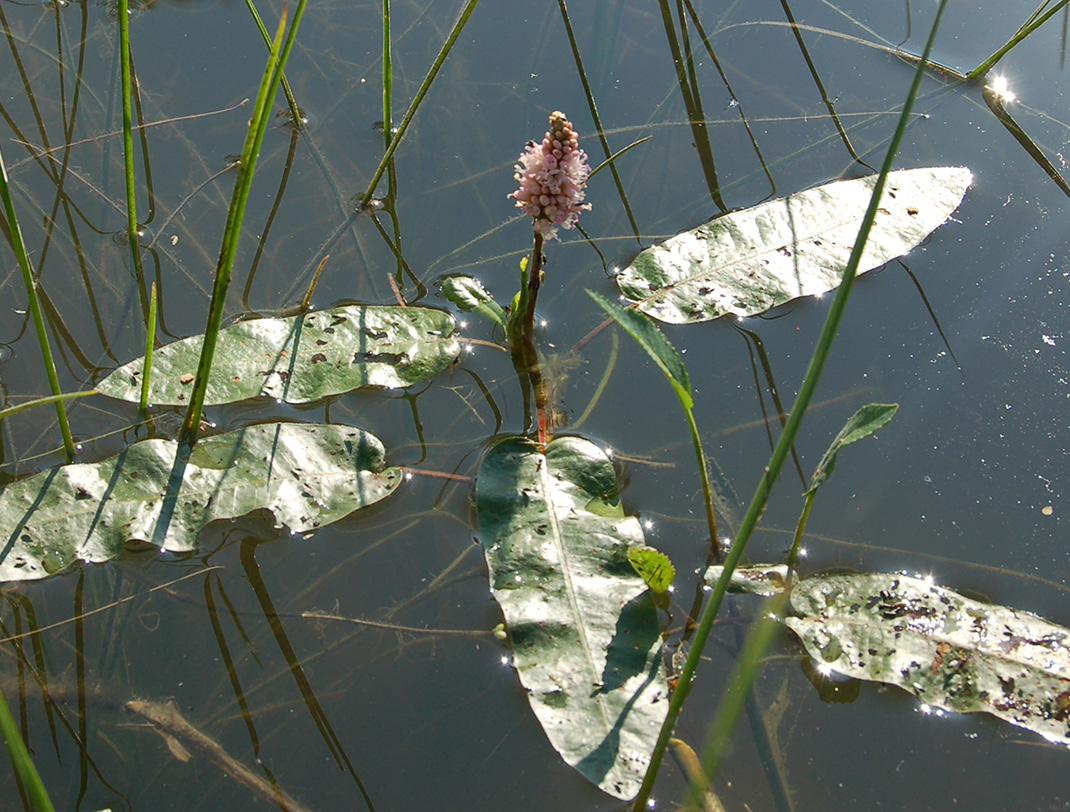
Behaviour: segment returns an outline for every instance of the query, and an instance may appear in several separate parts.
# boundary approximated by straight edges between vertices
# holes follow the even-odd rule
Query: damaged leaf
[[[591,442],[575,437],[558,437],[548,445],[544,456],[530,439],[511,437],[495,442],[482,462],[477,479],[477,514],[494,596],[502,609],[513,645],[513,661],[532,708],[550,741],[565,761],[606,792],[624,800],[637,794],[669,704],[668,690],[657,611],[650,590],[629,562],[629,552],[645,545],[639,520],[624,515],[614,469],[607,455]]]
[[[176,442],[156,438],[135,443],[118,455],[100,462],[63,465],[13,483],[0,491],[0,526],[8,529],[0,541],[0,581],[43,579],[77,562],[103,562],[115,557],[125,547],[153,546],[173,552],[193,551],[200,531],[212,521],[238,518],[257,510],[270,510],[278,524],[302,534],[338,520],[391,494],[402,481],[398,468],[384,468],[385,449],[376,437],[359,429],[335,425],[274,423],[257,425],[202,439],[184,460]]]
[[[718,218],[641,252],[616,278],[623,295],[638,303],[638,310],[667,323],[696,323],[726,315],[753,316],[798,297],[823,294],[839,286],[877,176],[837,181]],[[899,170],[888,175],[879,210],[858,269],[859,275],[911,250],[945,221],[959,205],[973,178],[969,170],[959,166]]]
[[[1032,731],[1053,742],[1070,746],[1070,631],[1027,612],[975,601],[926,580],[898,574],[816,576],[793,586],[790,603],[799,616],[784,621],[799,636],[811,657],[820,665],[845,676],[896,685],[914,694],[927,705],[960,713],[985,712]]]
[[[351,305],[289,317],[260,318],[237,322],[219,332],[215,363],[208,382],[206,405],[215,405],[264,396],[289,403],[305,403],[364,387],[404,388],[439,374],[458,358],[460,346],[452,336],[456,321],[449,313],[429,308]],[[200,357],[203,337],[199,334],[154,350],[148,402],[157,405],[186,405]],[[139,402],[143,359],[137,359],[115,370],[97,385],[98,391],[113,398]]]

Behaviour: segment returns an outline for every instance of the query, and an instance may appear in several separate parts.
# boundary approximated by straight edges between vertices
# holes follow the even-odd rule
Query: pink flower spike
[[[578,137],[563,113],[556,111],[549,118],[550,126],[541,143],[529,142],[525,150],[519,157],[514,176],[520,187],[509,196],[522,211],[533,218],[535,230],[546,239],[556,238],[558,227],[572,229],[577,224],[580,212],[591,208],[590,204],[584,204],[585,194],[584,188],[590,172],[586,153],[578,147]]]

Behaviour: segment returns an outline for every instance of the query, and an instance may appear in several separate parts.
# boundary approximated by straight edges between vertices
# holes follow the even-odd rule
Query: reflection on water
[[[358,425],[384,439],[391,462],[442,476],[415,476],[389,500],[305,539],[278,533],[262,515],[209,530],[190,559],[144,553],[0,593],[0,680],[58,808],[614,809],[617,804],[571,771],[548,746],[492,629],[500,622],[475,537],[468,482],[490,437],[522,428],[524,403],[507,355],[474,343],[459,368],[409,392],[359,392],[301,408],[247,402],[207,411],[222,430],[271,417]],[[531,234],[507,201],[515,156],[557,108],[570,115],[594,164],[649,135],[590,183],[584,231],[547,246],[540,338],[547,353],[566,353],[602,321],[583,289],[614,295],[609,269],[626,265],[640,248],[718,214],[879,165],[912,69],[888,50],[919,50],[931,11],[904,4],[589,2],[569,5],[573,47],[558,4],[481,4],[398,148],[381,207],[353,216],[383,153],[380,5],[312,2],[308,8],[286,78],[314,126],[298,131],[283,119],[266,136],[246,218],[229,315],[295,306],[327,253],[312,305],[354,300],[437,304],[434,281],[449,273],[475,274],[500,302],[510,301]],[[806,477],[845,418],[866,401],[900,402],[894,422],[844,455],[810,515],[807,567],[926,572],[945,584],[1066,623],[1067,403],[1065,195],[1046,166],[1066,171],[1059,17],[1005,59],[990,81],[1006,113],[1037,147],[1036,156],[973,88],[936,72],[926,80],[898,165],[967,165],[977,178],[956,216],[909,256],[859,281],[815,406],[750,553],[755,560],[781,559],[789,545]],[[159,286],[158,340],[166,342],[202,331],[233,176],[227,156],[239,152],[264,54],[260,37],[241,3],[148,3],[132,19],[139,221],[145,229],[140,275],[113,236],[126,227],[114,16],[107,6],[0,4],[2,141],[65,392],[85,388],[142,352],[149,283]],[[863,686],[854,703],[823,704],[801,670],[799,649],[786,637],[758,687],[750,725],[741,726],[717,788],[730,809],[1053,808],[1068,801],[1059,780],[1067,754],[990,719],[925,716],[910,696]],[[678,573],[674,625],[703,594],[698,575],[708,549],[693,455],[672,393],[639,349],[602,331],[555,383],[558,410],[584,435],[617,450],[627,510],[651,521]],[[825,316],[829,298],[794,302],[768,318],[665,329],[687,361],[706,447],[722,469],[724,514],[752,492]],[[393,121],[398,122],[442,44],[461,3],[393,3]],[[0,279],[2,406],[47,392],[16,266],[7,250]],[[1030,10],[994,3],[951,5],[937,47],[939,62],[969,69],[999,46]],[[69,405],[83,460],[100,460],[145,435],[134,410],[94,396]],[[59,462],[53,412],[37,408],[2,423],[3,477]],[[677,735],[700,743],[737,645],[728,628],[704,665]],[[656,792],[661,807],[682,798],[683,779],[670,763]],[[173,437],[178,414],[157,410],[155,431]],[[469,338],[501,338],[467,315]],[[19,798],[13,777],[2,774],[0,798]],[[260,8],[270,28],[280,9]],[[598,107],[589,106],[579,65]]]

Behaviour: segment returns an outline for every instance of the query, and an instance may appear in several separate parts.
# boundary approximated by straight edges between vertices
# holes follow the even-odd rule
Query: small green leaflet
[[[440,291],[444,298],[465,312],[473,312],[506,330],[506,313],[477,279],[462,275],[445,276],[440,283]]]
[[[616,278],[625,297],[638,303],[638,309],[658,320],[671,323],[696,323],[726,315],[753,316],[798,297],[823,294],[839,286],[877,176],[837,181],[718,218],[641,252]],[[868,271],[912,250],[955,212],[972,180],[970,171],[959,166],[900,170],[890,173],[858,272]]]
[[[290,403],[303,403],[365,387],[400,388],[410,386],[440,373],[457,359],[461,346],[452,336],[456,321],[445,311],[416,307],[352,305],[287,317],[259,318],[238,322],[220,331],[213,368],[208,383],[206,404],[223,404],[263,396]],[[154,352],[148,402],[157,405],[185,405],[200,358],[203,336],[197,335],[163,346]],[[143,359],[138,359],[119,368],[97,385],[98,390],[109,397],[139,402]]]
[[[799,582],[791,592],[791,606],[799,614],[784,621],[799,636],[813,660],[838,673],[860,679],[896,685],[916,695],[923,703],[960,713],[985,712],[1044,736],[1047,740],[1070,747],[1070,631],[1026,612],[975,601],[924,579],[898,574],[822,575]]]
[[[338,520],[391,494],[403,480],[398,469],[384,467],[385,450],[377,437],[348,426],[283,423],[258,424],[200,440],[186,462],[177,457],[178,443],[156,438],[135,443],[116,456],[99,462],[64,465],[15,482],[0,491],[0,527],[7,528],[0,540],[0,581],[43,579],[77,562],[103,562],[115,557],[126,546],[152,545],[173,552],[193,551],[200,531],[212,521],[238,518],[257,510],[270,510],[278,524],[302,534]]]
[[[663,553],[651,547],[633,547],[628,550],[628,559],[636,573],[640,575],[649,588],[656,593],[662,594],[667,591],[675,576],[675,569],[669,558]]]
[[[882,404],[872,403],[861,407],[845,424],[828,448],[816,468],[806,493],[813,493],[830,477],[834,469],[838,454],[842,447],[869,436],[889,422],[898,410],[898,404]]]
[[[534,713],[561,758],[606,792],[622,800],[636,796],[669,704],[667,677],[657,610],[651,592],[629,563],[629,551],[645,546],[639,520],[624,515],[613,465],[600,447],[578,437],[554,438],[543,455],[529,439],[511,436],[494,442],[483,460],[477,477],[476,498],[480,533],[488,565],[492,592],[502,609],[513,647],[513,661]]]

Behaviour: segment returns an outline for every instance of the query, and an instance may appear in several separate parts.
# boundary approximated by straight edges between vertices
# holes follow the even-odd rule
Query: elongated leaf
[[[455,323],[450,313],[426,308],[352,305],[289,317],[252,319],[234,324],[219,332],[216,361],[209,379],[206,404],[221,404],[262,396],[290,403],[302,403],[364,387],[406,387],[436,375],[450,365],[459,355],[459,343],[451,337]],[[189,396],[204,336],[193,336],[165,346],[154,352],[148,402],[159,405],[182,405]],[[104,395],[135,402],[139,401],[143,360],[137,359],[117,369],[96,387]]]
[[[468,276],[460,275],[444,277],[440,284],[440,291],[445,298],[465,312],[472,312],[498,325],[504,330],[506,326],[506,319],[505,312],[478,280]]]
[[[691,323],[714,319],[727,314],[752,316],[801,296],[818,295],[838,287],[873,188],[875,176],[855,180],[839,181],[723,216],[643,251],[616,279],[625,297],[640,303],[639,309],[662,322]],[[960,203],[973,178],[969,170],[959,167],[940,167],[896,171],[889,174],[876,221],[857,272],[863,273],[911,250],[950,216]]]
[[[514,663],[540,725],[564,760],[605,791],[624,800],[637,793],[668,706],[668,690],[657,613],[650,592],[629,563],[628,550],[643,545],[643,533],[637,518],[624,516],[612,463],[597,446],[578,437],[560,437],[548,444],[545,456],[525,438],[505,438],[492,446],[481,465],[477,482],[478,516],[493,592],[503,611],[512,640]]]
[[[587,291],[593,300],[624,329],[647,353],[667,378],[672,386],[686,411],[694,406],[687,370],[679,353],[666,336],[644,315],[633,309],[622,308],[592,291]]]
[[[1070,746],[1070,631],[1026,612],[976,601],[922,579],[896,574],[816,576],[793,587],[791,605],[801,616],[785,620],[819,664],[847,676],[901,686],[929,705],[961,713],[983,711],[1037,733],[1054,742]]]
[[[152,545],[182,553],[194,549],[199,532],[211,521],[238,518],[258,509],[271,511],[277,523],[301,534],[338,520],[391,494],[402,480],[397,468],[383,468],[384,448],[372,434],[346,426],[279,423],[257,425],[200,440],[187,461],[176,460],[177,442],[153,438],[134,444],[117,456],[100,462],[61,466],[14,483],[0,491],[0,527],[7,529],[0,552],[0,581],[40,579],[78,562],[103,562],[116,556],[124,546]]]
[[[812,477],[807,493],[815,492],[831,475],[834,469],[839,450],[846,445],[867,437],[888,423],[897,411],[899,404],[878,404],[874,403],[863,406],[851,416],[834,439],[820,461]]]

